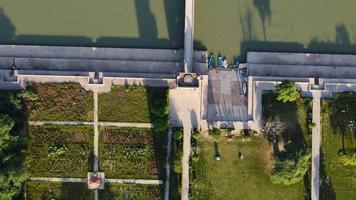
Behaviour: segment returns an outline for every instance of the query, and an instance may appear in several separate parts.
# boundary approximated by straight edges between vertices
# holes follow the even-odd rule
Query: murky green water
[[[218,0],[196,0],[195,19],[195,38],[200,47],[205,47],[216,54],[220,54],[227,57],[231,60],[236,57],[240,57],[245,58],[246,50],[265,51],[311,52],[334,53],[356,53],[356,0]]]
[[[103,1],[91,0],[0,0],[0,43],[5,44],[31,44],[54,45],[72,45],[95,46],[124,47],[167,48],[183,48],[184,6],[181,0],[104,0]]]

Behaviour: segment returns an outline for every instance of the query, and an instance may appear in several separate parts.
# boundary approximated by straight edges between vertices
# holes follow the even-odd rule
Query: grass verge
[[[299,183],[291,186],[275,185],[271,183],[270,177],[272,162],[270,153],[271,149],[265,138],[258,136],[254,136],[250,141],[236,140],[228,141],[225,136],[215,139],[200,137],[198,138],[199,160],[193,162],[191,169],[191,174],[192,178],[191,185],[192,189],[190,199],[196,200],[199,199],[222,199],[226,200],[243,199],[265,199],[294,199],[303,199],[305,194],[305,189],[303,183]],[[215,160],[216,149],[214,144],[215,140],[217,143],[217,147],[221,157],[220,161]],[[241,152],[244,158],[239,160],[239,152]]]
[[[346,166],[342,164],[339,152],[341,152],[343,148],[346,150],[356,148],[355,141],[355,133],[350,129],[348,124],[354,117],[356,113],[356,94],[335,94],[333,100],[322,100],[322,149],[323,157],[322,155],[321,176],[322,180],[321,191],[321,199],[335,199],[352,200],[356,195],[356,166]],[[345,110],[345,112],[341,112],[341,110]]]

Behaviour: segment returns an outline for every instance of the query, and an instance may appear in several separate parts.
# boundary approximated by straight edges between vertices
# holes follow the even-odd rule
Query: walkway
[[[125,184],[143,184],[156,185],[163,184],[163,182],[162,180],[146,179],[105,179],[105,182],[108,183]]]
[[[98,146],[99,138],[98,121],[98,92],[96,91],[94,91],[94,172],[97,172],[98,170]]]
[[[185,28],[184,47],[184,72],[189,73],[193,72],[193,50],[194,30],[194,8],[195,0],[185,0]]]
[[[80,125],[89,126],[93,126],[94,124],[94,122],[90,122],[70,121],[29,121],[29,125],[39,126],[48,125],[55,125],[74,126],[82,126]],[[138,123],[118,122],[98,122],[98,125],[101,126],[106,126],[125,127],[145,128],[153,128],[153,124],[151,123]]]
[[[320,116],[320,102],[321,92],[319,91],[313,91],[313,112],[312,119],[314,124],[315,122],[315,126],[312,131],[312,183],[311,194],[312,200],[319,200],[319,191],[320,181],[319,177],[320,159],[320,149],[321,137]]]
[[[32,177],[28,178],[32,181],[43,182],[65,182],[86,183],[87,181],[87,179],[85,178],[64,178],[48,177]]]
[[[168,126],[167,145],[167,149],[166,166],[166,172],[165,189],[165,195],[164,200],[169,200],[170,184],[170,174],[171,168],[170,164],[171,150],[172,137],[173,131],[172,129],[173,125],[173,124],[170,120]]]
[[[183,129],[184,137],[183,144],[183,148],[182,167],[182,200],[188,200],[189,198],[189,164],[191,149],[191,130],[190,125],[185,125]]]

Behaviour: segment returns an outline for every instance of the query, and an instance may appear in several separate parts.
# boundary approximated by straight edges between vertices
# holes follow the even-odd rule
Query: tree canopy
[[[20,121],[16,118],[18,111],[22,110],[19,101],[17,101],[15,95],[11,93],[0,94],[0,163],[0,199],[8,199],[10,200],[19,195],[21,191],[23,183],[26,179],[26,175],[25,170],[23,166],[25,158],[23,153],[23,149],[25,145],[24,140],[24,134],[20,130],[22,129],[17,129],[16,124]]]
[[[276,159],[274,167],[274,171],[271,177],[272,183],[276,184],[291,185],[301,181],[308,170],[310,166],[311,158],[311,154],[310,152],[304,153],[305,152],[300,152],[295,158],[291,159],[287,159],[283,161]]]
[[[300,93],[297,88],[297,86],[294,82],[286,80],[277,86],[276,87],[276,93],[278,94],[277,99],[278,100],[284,102],[282,103],[290,102],[294,102],[300,99]]]

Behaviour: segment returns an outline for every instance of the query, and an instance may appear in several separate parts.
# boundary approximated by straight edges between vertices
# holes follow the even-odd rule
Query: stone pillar
[[[185,27],[184,46],[184,72],[187,73],[192,73],[193,71],[193,50],[194,30],[194,10],[195,0],[185,0]]]

